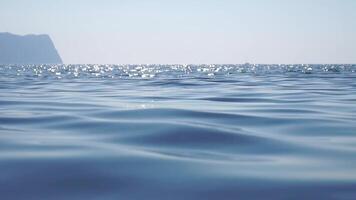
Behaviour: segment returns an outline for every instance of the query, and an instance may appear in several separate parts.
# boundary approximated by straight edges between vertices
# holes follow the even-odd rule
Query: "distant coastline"
[[[0,64],[63,64],[62,60],[49,35],[45,34],[41,34],[37,35],[33,34],[23,35],[24,36],[14,34],[7,32],[2,32],[0,35]]]

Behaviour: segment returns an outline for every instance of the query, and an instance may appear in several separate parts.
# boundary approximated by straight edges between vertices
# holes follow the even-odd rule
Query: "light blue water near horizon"
[[[7,199],[308,199],[353,200],[356,196],[356,65],[247,65],[0,65],[0,199]]]

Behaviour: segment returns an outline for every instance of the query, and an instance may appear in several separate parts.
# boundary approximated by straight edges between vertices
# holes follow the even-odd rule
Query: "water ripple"
[[[234,65],[0,65],[0,195],[2,199],[261,199],[268,197],[275,200],[290,199],[355,199],[356,177],[356,107],[356,65],[260,65],[254,64]]]

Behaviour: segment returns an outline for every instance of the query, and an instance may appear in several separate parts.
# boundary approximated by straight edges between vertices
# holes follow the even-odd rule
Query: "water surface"
[[[0,199],[161,199],[329,199],[354,200],[356,196],[356,65],[25,65],[1,65],[0,73]]]

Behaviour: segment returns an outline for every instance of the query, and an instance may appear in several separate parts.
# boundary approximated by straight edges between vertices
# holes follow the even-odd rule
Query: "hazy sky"
[[[65,63],[242,63],[246,62],[257,63],[356,63],[356,0],[94,0],[0,0],[0,32],[10,32],[18,34],[39,33],[46,33],[50,35]]]

